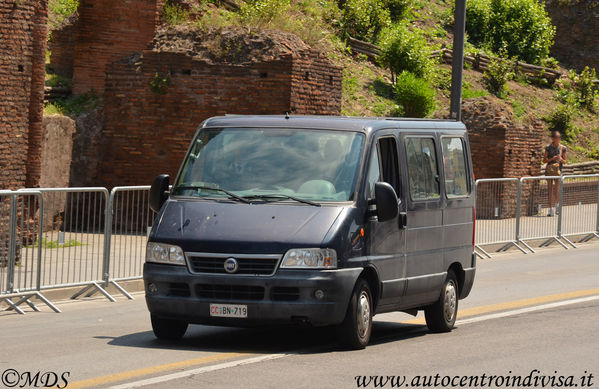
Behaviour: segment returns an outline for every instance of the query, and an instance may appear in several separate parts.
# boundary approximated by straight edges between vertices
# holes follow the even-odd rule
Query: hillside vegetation
[[[168,0],[164,8],[162,18],[164,23],[211,31],[233,27],[244,27],[249,33],[263,29],[283,30],[294,33],[310,45],[326,53],[333,62],[344,68],[342,114],[361,116],[397,116],[446,117],[449,103],[450,67],[431,58],[432,51],[452,45],[453,2],[441,0],[238,0],[237,4],[230,0]],[[570,161],[599,160],[599,95],[592,79],[596,78],[594,70],[588,69],[579,74],[573,73],[551,86],[541,78],[534,79],[518,73],[513,63],[517,60],[547,67],[558,68],[566,74],[569,70],[559,68],[559,63],[549,55],[556,31],[542,4],[537,0],[469,0],[466,51],[471,54],[484,53],[496,58],[484,73],[467,68],[464,75],[463,95],[465,99],[492,95],[512,106],[516,120],[529,122],[540,119],[545,121],[548,130],[557,129],[563,133],[565,142],[571,146]],[[345,42],[349,36],[380,46],[382,54],[376,59],[352,53]],[[76,9],[77,0],[50,0],[51,23],[59,23]]]

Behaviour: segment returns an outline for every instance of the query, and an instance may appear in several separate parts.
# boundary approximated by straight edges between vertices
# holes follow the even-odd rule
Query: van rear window
[[[445,185],[447,197],[450,198],[460,197],[468,195],[470,191],[467,176],[467,171],[463,139],[459,137],[443,137],[441,141],[445,174]]]

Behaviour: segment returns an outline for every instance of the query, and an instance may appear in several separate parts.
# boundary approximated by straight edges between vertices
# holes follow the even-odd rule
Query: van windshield
[[[184,163],[180,176],[173,189],[173,195],[205,197],[223,197],[235,199],[262,199],[266,201],[296,200],[305,200],[313,202],[340,202],[353,200],[362,151],[364,146],[364,135],[360,133],[337,131],[298,129],[280,129],[234,128],[214,129],[208,128],[199,132]]]

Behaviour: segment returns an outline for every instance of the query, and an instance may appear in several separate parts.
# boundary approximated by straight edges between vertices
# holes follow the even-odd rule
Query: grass
[[[72,80],[69,78],[65,77],[52,73],[46,73],[45,76],[45,84],[46,86],[55,87],[66,87],[71,88],[72,86]]]
[[[94,109],[102,104],[102,100],[93,91],[82,95],[74,96],[64,99],[59,99],[51,103],[44,104],[44,115],[59,114],[72,117],[78,116],[81,114],[90,111]]]
[[[46,249],[63,248],[83,246],[86,245],[76,240],[70,240],[63,243],[58,243],[58,241],[52,241],[45,239],[47,238],[42,238],[42,242],[41,244],[42,248]],[[39,239],[35,244],[31,246],[26,246],[29,248],[38,248],[39,246]]]

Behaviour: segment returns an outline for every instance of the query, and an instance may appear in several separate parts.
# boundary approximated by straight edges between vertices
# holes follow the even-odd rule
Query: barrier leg
[[[61,310],[59,309],[53,304],[44,296],[39,292],[36,292],[36,297],[46,304],[49,307],[55,312],[57,313],[61,313]]]
[[[519,241],[517,242],[521,244],[534,254],[535,253],[537,252],[529,245],[523,240],[517,240]]]
[[[130,294],[116,282],[111,280],[110,283],[111,284],[121,293],[130,300],[134,300],[134,297]]]
[[[479,245],[475,245],[476,250],[474,251],[480,256],[478,257],[485,258],[476,251],[477,250],[481,252],[489,259],[493,258],[492,257],[490,254],[481,247]]]
[[[9,311],[14,309],[17,313],[21,314],[25,314],[25,312],[21,309],[9,298],[2,298],[1,301],[5,301],[9,306],[9,308],[5,309],[5,311]]]

